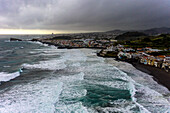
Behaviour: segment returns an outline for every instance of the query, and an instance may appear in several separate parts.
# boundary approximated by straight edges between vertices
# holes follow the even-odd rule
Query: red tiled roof
[[[165,58],[165,55],[160,55],[157,57],[164,58]]]

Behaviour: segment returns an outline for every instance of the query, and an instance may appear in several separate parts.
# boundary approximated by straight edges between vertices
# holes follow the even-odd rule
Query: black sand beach
[[[166,72],[165,70],[158,68],[142,64],[140,64],[135,62],[131,62],[131,63],[135,68],[148,74],[153,76],[154,77],[154,81],[155,80],[160,84],[164,85],[166,87],[170,90],[170,72]]]

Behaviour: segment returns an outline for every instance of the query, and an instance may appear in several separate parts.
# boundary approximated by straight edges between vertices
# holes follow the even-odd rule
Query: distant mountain
[[[118,35],[122,34],[126,32],[131,32],[135,31],[142,32],[148,35],[152,35],[165,34],[170,34],[170,28],[166,27],[162,27],[158,28],[154,28],[143,30],[113,30],[105,32],[107,33],[111,33],[118,34]]]
[[[146,36],[147,36],[147,35],[141,32],[134,31],[132,32],[127,32],[120,35],[115,38],[117,40],[134,40],[138,38],[140,38]]]
[[[164,34],[170,34],[170,28],[164,27],[160,27],[162,28],[154,28],[140,31],[146,34],[151,35]]]
[[[114,30],[108,31],[105,33],[109,33],[118,34],[122,34],[128,31],[120,30],[116,29],[118,30]]]

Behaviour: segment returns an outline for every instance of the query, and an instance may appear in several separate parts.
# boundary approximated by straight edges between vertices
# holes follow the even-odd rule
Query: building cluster
[[[106,48],[106,46],[102,43],[105,41],[101,41],[101,43],[98,43],[98,42],[94,40],[92,40],[84,39],[86,40],[82,39],[74,39],[76,40],[72,39],[74,40],[54,40],[53,43],[54,43],[60,47],[72,47],[72,48],[76,47],[80,47],[84,48],[91,47],[102,48]]]
[[[119,60],[130,61],[137,61],[142,64],[147,65],[153,66],[158,68],[165,69],[165,71],[169,72],[170,70],[170,55],[157,55],[155,56],[150,54],[150,53],[162,51],[158,49],[152,49],[151,47],[139,48],[135,49],[131,48],[127,48],[122,45],[116,45],[118,46],[114,46],[106,47],[108,48],[104,50],[103,53],[107,54],[108,52],[113,51],[117,51],[117,55],[116,56]]]
[[[120,34],[116,33],[118,34],[113,33],[101,32],[95,32],[97,33],[93,32],[95,33],[81,33],[67,34],[53,34],[53,33],[50,35],[44,35],[40,38],[52,38],[58,36],[69,36],[73,38],[74,39],[109,39],[107,40],[112,39],[116,39],[114,38]]]
[[[152,55],[153,52],[159,52],[163,50],[155,49],[154,49],[150,47],[140,48],[136,48],[136,49],[124,47],[123,45],[118,44],[117,46],[113,46],[114,44],[117,40],[114,40],[115,35],[114,34],[104,33],[83,33],[78,34],[74,34],[58,35],[54,35],[54,34],[47,36],[44,37],[46,38],[35,39],[43,43],[54,45],[59,47],[60,48],[97,48],[102,49],[98,54],[99,56],[115,57],[119,59],[119,60],[132,61],[137,61],[145,65],[147,65],[154,66],[159,68],[163,68],[168,72],[170,68],[170,56],[168,55]]]
[[[51,44],[57,46],[61,48],[79,48],[77,47],[86,48],[99,48],[104,49],[114,43],[116,40],[113,39],[117,36],[114,34],[108,33],[104,33],[100,32],[102,33],[85,33],[69,34],[56,34],[48,35],[44,36],[39,39],[34,40],[36,41],[37,40],[43,43]]]
[[[40,38],[41,39],[37,39],[34,41],[40,41],[40,42],[52,45],[58,46],[60,48],[95,48],[106,49],[107,46],[110,46],[111,42],[109,40],[103,39],[98,40],[94,39],[71,39],[67,40],[63,39],[59,39],[55,40],[54,38],[54,40],[49,38],[47,39],[48,38],[44,39]]]

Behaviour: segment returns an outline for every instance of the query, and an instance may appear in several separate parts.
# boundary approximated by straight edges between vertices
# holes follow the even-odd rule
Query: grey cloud
[[[170,10],[170,0],[0,0],[0,28],[14,28],[19,29],[17,28],[30,29],[41,29],[64,30],[91,30],[98,31],[96,30],[103,31],[113,29],[142,29],[146,28],[155,27],[170,26],[169,20],[170,16],[169,12]]]

